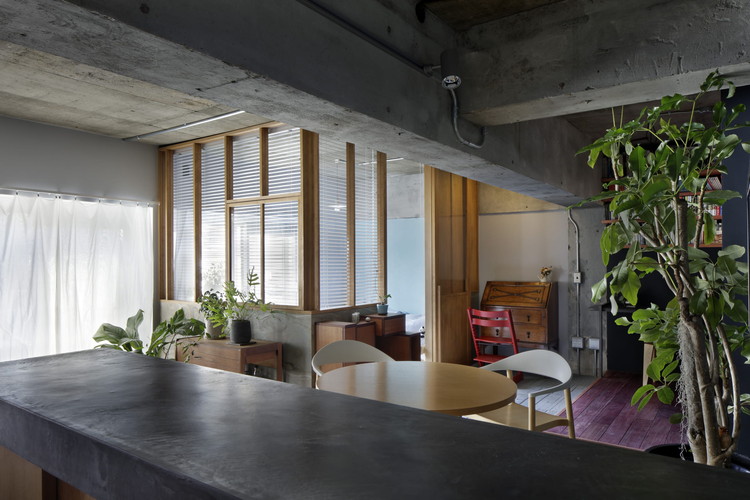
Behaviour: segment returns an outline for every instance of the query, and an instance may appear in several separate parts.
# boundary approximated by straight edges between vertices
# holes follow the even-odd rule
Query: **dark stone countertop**
[[[111,350],[92,350],[67,354],[0,363],[0,444],[98,499],[221,498],[515,498],[742,498],[750,491],[750,476],[604,445],[509,428],[190,365]]]

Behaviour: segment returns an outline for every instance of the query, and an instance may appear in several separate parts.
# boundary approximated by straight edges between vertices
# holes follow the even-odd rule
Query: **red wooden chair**
[[[487,311],[469,308],[467,312],[476,355],[474,359],[480,366],[496,362],[513,354],[519,353],[517,340],[510,310]],[[512,348],[512,353],[505,355],[497,354],[495,347],[509,344]],[[483,351],[489,346],[493,346],[493,354],[488,354]],[[522,374],[516,373],[513,378],[517,382],[522,379]]]

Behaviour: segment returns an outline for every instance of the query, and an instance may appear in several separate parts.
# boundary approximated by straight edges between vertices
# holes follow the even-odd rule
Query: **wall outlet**
[[[571,337],[571,342],[572,348],[578,349],[582,349],[584,346],[584,341],[583,337],[577,336],[573,336],[575,337]]]
[[[600,339],[598,338],[588,338],[588,348],[592,350],[600,350],[601,346],[600,345]]]
[[[581,283],[582,279],[582,273],[578,272],[574,272],[576,273],[573,273],[573,283]]]

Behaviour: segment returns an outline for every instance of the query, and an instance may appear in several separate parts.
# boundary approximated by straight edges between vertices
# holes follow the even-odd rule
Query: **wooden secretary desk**
[[[488,281],[485,287],[481,303],[481,310],[511,310],[516,335],[520,347],[549,349],[558,345],[558,327],[557,294],[555,283],[545,282],[526,282]]]

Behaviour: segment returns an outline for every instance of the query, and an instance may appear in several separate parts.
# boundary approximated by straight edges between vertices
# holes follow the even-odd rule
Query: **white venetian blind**
[[[296,128],[289,129],[275,129],[270,131],[268,137],[268,195],[296,193],[300,191],[301,168],[300,163],[300,129]]]
[[[245,135],[234,137],[232,141],[233,155],[233,199],[256,197],[260,195],[260,154],[259,137],[257,133],[251,133]]]
[[[250,270],[254,270],[261,277],[261,242],[260,205],[248,205],[231,209],[231,245],[232,253],[231,257],[232,267],[231,278],[240,290],[247,291],[247,275]]]
[[[319,143],[319,192],[320,284],[319,292],[320,298],[320,310],[348,306],[349,265],[349,248],[347,236],[346,147],[345,143],[325,139],[321,137]]]
[[[298,201],[287,201],[283,202],[267,203],[264,208],[265,238],[264,267],[265,301],[279,305],[295,306],[299,305],[298,276]]]
[[[191,146],[173,151],[173,158],[173,296],[174,300],[195,300],[195,255],[194,244],[195,240],[194,221],[195,208],[193,194],[194,179],[193,164],[193,150]]]
[[[225,223],[224,140],[214,142],[201,145],[201,291],[222,290],[225,279]]]
[[[358,148],[356,156],[355,177],[355,305],[367,304],[377,302],[378,297],[379,255],[377,223],[377,182],[375,152],[370,149],[363,150],[363,155]]]

